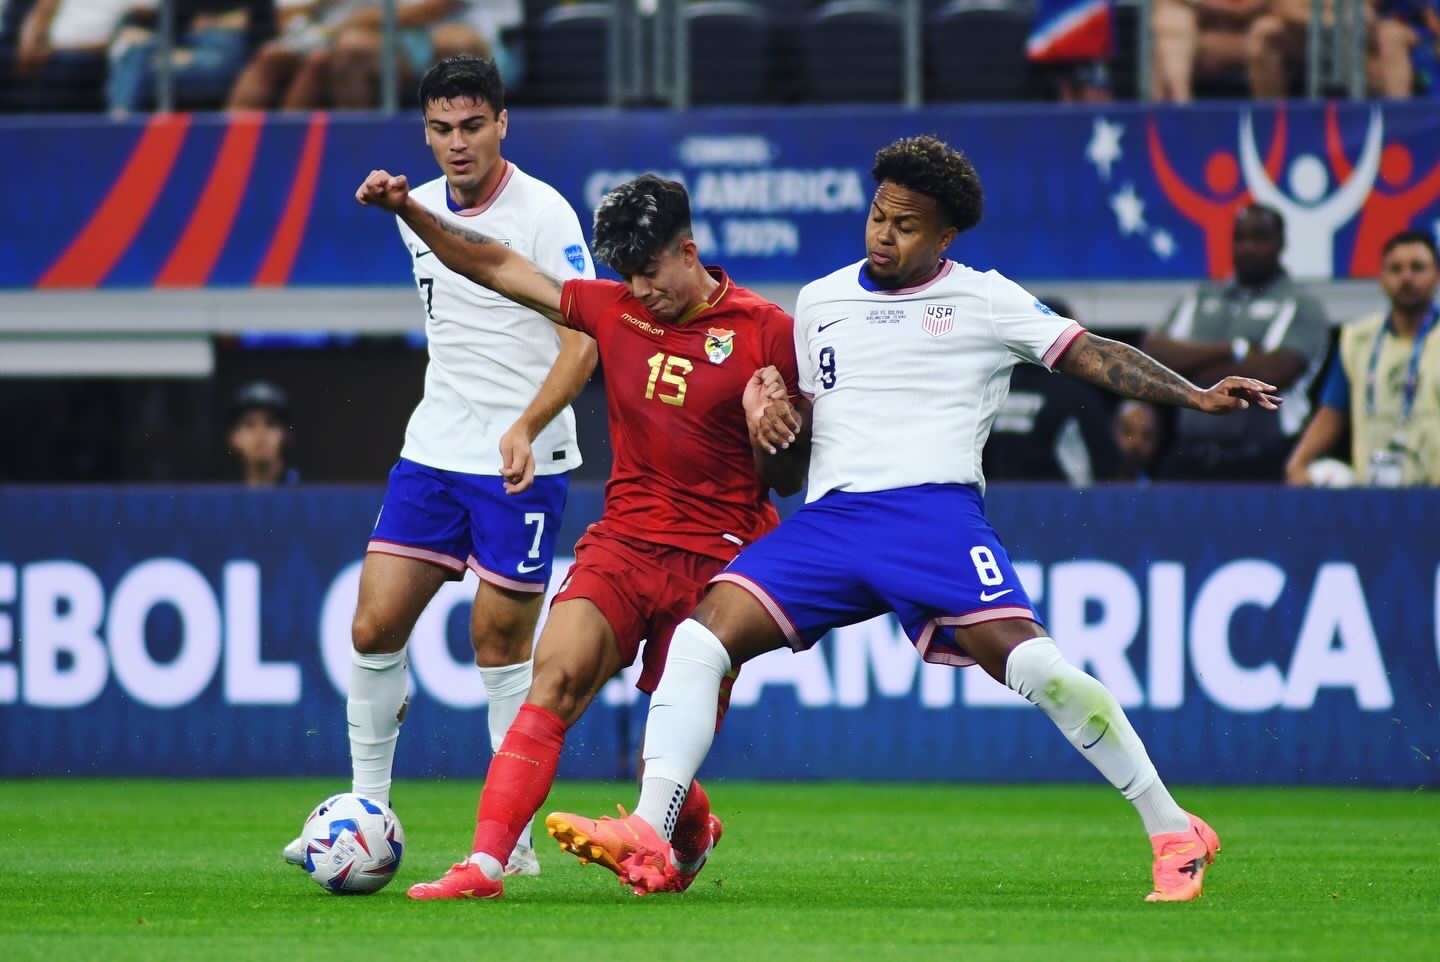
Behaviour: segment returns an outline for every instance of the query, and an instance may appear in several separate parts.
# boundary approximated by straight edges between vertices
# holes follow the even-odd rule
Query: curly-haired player
[[[702,264],[691,230],[689,199],[682,185],[649,174],[620,185],[603,200],[595,214],[593,254],[623,277],[625,283],[577,279],[562,282],[499,241],[442,218],[407,196],[406,180],[376,170],[356,192],[360,202],[393,209],[447,267],[556,322],[594,337],[604,369],[613,463],[602,516],[576,544],[576,562],[556,597],[536,649],[533,683],[486,776],[471,854],[436,881],[417,884],[408,891],[414,899],[497,898],[503,894],[502,867],[551,788],[565,734],[609,678],[641,657],[643,668],[637,686],[649,693],[659,678],[671,632],[702,597],[706,585],[739,551],[778,523],[760,460],[754,457],[741,402],[746,389],[758,393],[757,368],[779,367],[781,381],[794,387],[796,376],[791,318],[782,309],[733,283],[722,270]],[[674,839],[682,870],[670,887],[683,889],[696,876],[722,830],[697,783],[686,795]],[[583,839],[566,837],[572,851],[619,872],[620,867]],[[798,490],[800,478],[795,475],[775,479],[783,492]]]
[[[943,256],[958,233],[978,223],[983,209],[979,178],[967,158],[931,136],[900,140],[879,152],[872,172],[877,182],[865,234],[866,258],[807,285],[800,294],[794,326],[800,390],[812,403],[792,399],[777,372],[758,371],[768,390],[745,398],[747,421],[757,453],[808,468],[807,504],[714,577],[703,603],[673,634],[665,673],[651,700],[644,744],[645,767],[639,804],[631,816],[593,820],[567,813],[551,814],[546,823],[611,841],[609,854],[638,893],[667,890],[676,874],[669,837],[690,783],[714,736],[713,711],[724,679],[748,659],[777,648],[807,649],[831,629],[894,611],[926,661],[957,666],[976,664],[1046,712],[1072,744],[1137,808],[1154,848],[1154,901],[1188,900],[1200,895],[1203,871],[1220,847],[1214,830],[1176,805],[1117,701],[1100,682],[1067,663],[1042,626],[998,537],[983,516],[981,452],[1017,362],[1041,364],[1131,397],[1224,413],[1255,404],[1274,409],[1273,386],[1233,376],[1204,391],[1133,348],[1089,333],[995,271],[976,271]]]

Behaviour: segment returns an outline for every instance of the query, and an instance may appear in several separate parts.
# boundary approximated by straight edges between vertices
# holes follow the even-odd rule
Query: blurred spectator
[[[253,487],[266,487],[299,482],[299,473],[288,464],[291,436],[291,419],[288,399],[282,390],[269,382],[257,381],[242,387],[232,402],[228,446],[240,463],[244,484]]]
[[[397,0],[401,75],[408,84],[432,64],[452,56],[471,55],[494,60],[508,86],[514,84],[515,64],[507,49],[500,42],[500,31],[523,22],[523,10],[520,0]],[[380,53],[383,41],[383,13],[380,4],[370,2],[350,15],[340,27],[334,44],[333,93],[337,108],[371,108],[379,103]]]
[[[1137,400],[1126,400],[1117,408],[1111,424],[1112,438],[1117,453],[1109,480],[1148,483],[1160,448],[1162,424],[1159,414],[1153,405]]]
[[[1359,483],[1377,486],[1440,485],[1440,337],[1434,334],[1440,309],[1435,302],[1440,280],[1435,239],[1425,232],[1404,231],[1384,244],[1380,280],[1391,309],[1385,314],[1377,314],[1343,326],[1339,350],[1326,381],[1319,409],[1299,440],[1286,466],[1286,481],[1294,485],[1327,484],[1321,473],[1322,457],[1332,451],[1348,426],[1351,434],[1351,469]]]
[[[1148,336],[1142,345],[1148,353],[1198,384],[1208,386],[1231,374],[1253,377],[1277,386],[1286,400],[1278,415],[1256,407],[1221,419],[1185,408],[1177,414],[1175,445],[1161,466],[1160,477],[1175,480],[1279,481],[1292,439],[1304,423],[1309,406],[1306,390],[1323,363],[1331,334],[1322,304],[1294,283],[1279,263],[1284,246],[1284,222],[1277,210],[1252,204],[1238,211],[1233,234],[1234,277],[1226,283],[1206,282],[1176,305],[1163,329]]]
[[[277,0],[279,35],[262,46],[236,79],[226,104],[227,109],[262,109],[313,110],[331,106],[332,45],[338,32],[355,12],[372,5],[366,0]]]
[[[172,0],[174,41],[169,59],[177,105],[213,107],[223,103],[234,80],[259,44],[274,34],[274,0]],[[160,28],[157,0],[139,0],[133,5],[147,7],[127,15],[109,50],[109,75],[106,86],[107,102],[113,115],[122,116],[155,106],[161,44],[157,32]]]
[[[1427,33],[1432,37],[1437,24],[1434,11],[1435,0],[1367,0],[1364,13],[1365,45],[1369,91],[1386,98],[1408,98],[1415,92],[1417,63],[1434,64],[1433,46],[1427,48],[1421,39]],[[1305,62],[1313,0],[1272,0],[1269,11],[1257,20],[1251,29],[1249,63],[1251,93],[1256,97],[1285,98],[1296,88],[1294,82]],[[1332,0],[1325,0],[1323,21],[1327,28],[1334,25],[1335,6]],[[1344,27],[1340,43],[1349,43],[1349,7],[1341,6]]]
[[[121,19],[140,0],[36,0],[20,22],[13,60],[8,71],[15,84],[21,105],[39,109],[53,109],[67,106],[96,107],[105,78],[106,50]]]
[[[1239,72],[1249,62],[1248,49],[1250,29],[1270,6],[1270,0],[1154,0],[1152,16],[1153,45],[1152,96],[1154,100],[1181,103],[1191,101],[1196,76],[1214,77]]]
[[[1051,371],[1033,364],[1019,364],[1012,370],[1010,391],[994,421],[983,455],[983,470],[987,480],[1032,481],[1062,481],[1074,486],[1086,486],[1107,475],[1114,457],[1108,432],[1108,399],[1097,388],[1073,378],[1052,376]],[[1059,315],[1074,318],[1070,305],[1057,298],[1044,298],[1044,303]]]
[[[1371,63],[1371,85],[1373,92],[1383,97],[1402,98],[1417,93],[1440,95],[1440,0],[1378,0],[1373,40],[1375,51]]]

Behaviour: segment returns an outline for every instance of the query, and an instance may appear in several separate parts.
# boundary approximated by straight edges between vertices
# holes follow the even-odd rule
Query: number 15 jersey
[[[754,464],[742,403],[744,387],[757,368],[774,364],[793,393],[797,378],[791,317],[781,308],[732,283],[722,270],[708,269],[719,285],[710,298],[677,322],[659,322],[620,282],[572,279],[564,284],[560,302],[566,324],[595,338],[605,382],[613,463],[601,525],[621,535],[725,560],[777,524],[778,517]]]

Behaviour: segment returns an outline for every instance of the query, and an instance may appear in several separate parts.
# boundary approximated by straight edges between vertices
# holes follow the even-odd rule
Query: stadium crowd
[[[155,108],[160,65],[167,49],[176,105],[185,109],[370,109],[380,104],[383,5],[375,0],[171,0],[169,43],[165,43],[161,0],[0,0],[0,109],[12,111],[107,110],[118,115]],[[684,5],[692,34],[690,87],[695,102],[893,101],[900,98],[904,55],[901,5],[880,0],[737,0]],[[1111,3],[1099,41],[1051,44],[1051,24],[1068,11],[1067,0],[926,0],[924,96],[931,101],[1046,99],[1087,102],[1138,96],[1139,9],[1134,2]],[[570,0],[396,0],[397,90],[406,98],[425,68],[451,54],[474,54],[495,59],[516,102],[595,103],[605,98],[604,30],[614,13],[611,4]],[[1310,0],[1152,0],[1150,97],[1179,103],[1206,96],[1280,97],[1303,92]],[[1364,8],[1367,92],[1387,98],[1439,93],[1440,0],[1377,0]],[[1344,58],[1346,17],[1326,16],[1326,38],[1339,44],[1325,59]],[[635,6],[648,33],[658,33],[657,0],[637,0]],[[853,73],[828,69],[837,59],[855,64]]]

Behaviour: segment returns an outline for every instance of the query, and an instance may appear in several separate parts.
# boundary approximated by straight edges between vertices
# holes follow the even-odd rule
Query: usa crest
[[[954,323],[955,308],[951,305],[929,304],[925,308],[922,324],[923,329],[932,336],[939,337],[951,331]]]
[[[705,342],[705,352],[709,361],[713,364],[720,365],[733,353],[733,340],[736,333],[732,330],[713,328],[707,330]]]

